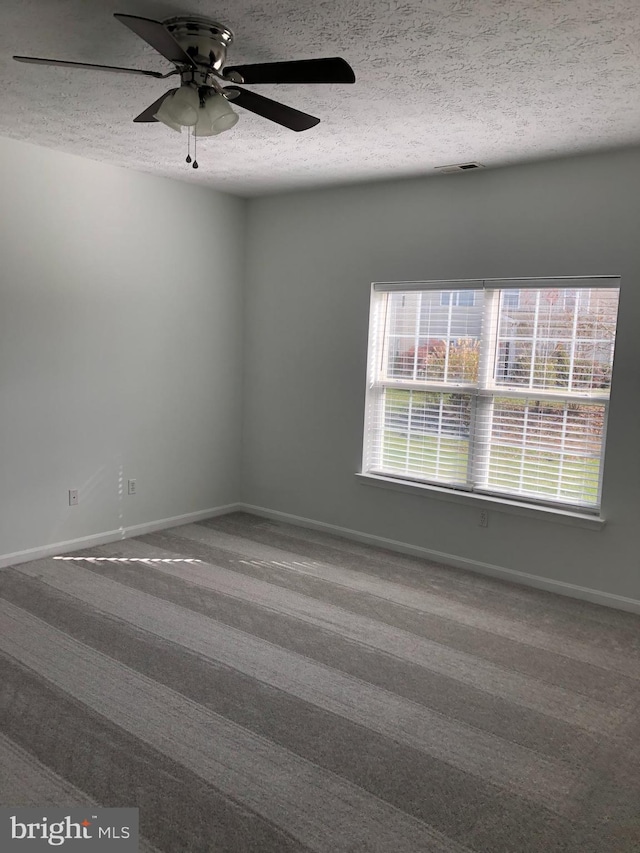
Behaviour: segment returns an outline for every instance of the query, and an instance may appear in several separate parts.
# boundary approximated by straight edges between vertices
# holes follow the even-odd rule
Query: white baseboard
[[[630,598],[511,569],[413,545],[398,541],[286,513],[248,504],[240,503],[237,509],[259,516],[329,533],[359,542],[426,559],[490,576],[495,577],[616,609],[640,614],[640,601]]]
[[[54,543],[4,555],[0,555],[0,568],[64,553],[105,544],[169,528],[191,523],[240,510],[244,507],[239,502],[218,507],[154,521],[117,529],[62,542]]]
[[[630,598],[466,558],[339,526],[249,504],[238,502],[209,509],[121,528],[71,540],[54,543],[0,556],[0,568],[96,546],[235,512],[242,511],[263,517],[340,536],[347,539],[434,561],[459,568],[510,581],[617,609],[640,614],[640,601]]]

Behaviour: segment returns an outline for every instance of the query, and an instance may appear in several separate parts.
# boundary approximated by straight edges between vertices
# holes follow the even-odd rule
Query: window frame
[[[620,277],[615,275],[581,277],[498,279],[410,282],[373,282],[371,290],[370,324],[367,359],[367,386],[362,464],[360,476],[380,481],[389,481],[401,487],[413,487],[495,501],[523,508],[527,507],[583,518],[600,518],[610,387],[605,392],[556,390],[523,388],[519,389],[488,381],[488,377],[497,366],[496,334],[498,327],[497,318],[503,290],[517,290],[520,304],[522,289],[560,289],[564,295],[567,289],[574,291],[579,288],[607,288],[620,289]],[[596,504],[590,505],[498,490],[476,484],[471,474],[479,456],[486,460],[489,455],[478,450],[479,432],[474,427],[484,407],[493,406],[494,400],[502,397],[571,402],[578,400],[603,406],[603,422],[598,475],[598,492]],[[497,319],[489,321],[489,333],[480,335],[479,379],[477,383],[451,382],[446,383],[375,377],[373,365],[378,364],[380,374],[386,353],[375,353],[374,347],[384,347],[385,337],[377,307],[381,304],[380,295],[400,291],[459,291],[468,289],[485,291],[485,307],[483,317],[494,315]],[[450,484],[444,481],[379,470],[370,464],[374,434],[371,425],[375,410],[379,418],[384,393],[387,388],[469,394],[471,398],[471,419],[466,484]]]

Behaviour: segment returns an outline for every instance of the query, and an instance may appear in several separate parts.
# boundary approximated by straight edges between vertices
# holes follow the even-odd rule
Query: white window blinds
[[[369,370],[363,468],[365,472],[521,499],[599,511],[606,421],[615,339],[619,280],[614,278],[377,284],[373,288],[369,348]]]

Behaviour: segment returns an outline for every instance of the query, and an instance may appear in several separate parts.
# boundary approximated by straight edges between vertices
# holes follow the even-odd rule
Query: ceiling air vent
[[[458,172],[482,168],[485,167],[481,164],[472,161],[472,163],[468,163],[435,167],[436,170],[443,174]]]

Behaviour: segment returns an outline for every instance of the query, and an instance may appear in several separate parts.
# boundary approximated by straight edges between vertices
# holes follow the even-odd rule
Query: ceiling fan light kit
[[[158,121],[165,123],[170,127],[180,126],[195,126],[198,120],[198,112],[200,105],[198,91],[190,86],[186,85],[178,89],[164,100],[154,118]]]
[[[160,122],[178,133],[187,126],[189,138],[193,135],[195,145],[197,138],[215,136],[234,127],[240,116],[230,107],[229,100],[240,107],[297,132],[309,129],[319,123],[320,119],[240,87],[236,84],[292,84],[355,83],[355,73],[344,59],[338,57],[252,64],[226,67],[226,51],[233,41],[233,32],[227,27],[203,16],[179,16],[160,21],[117,13],[113,16],[151,46],[176,67],[167,73],[36,57],[14,56],[16,60],[22,62],[142,75],[163,79],[175,75],[180,75],[181,86],[167,92],[134,119],[136,123]],[[186,162],[191,163],[190,150]],[[193,168],[199,167],[194,159]]]
[[[218,94],[210,94],[206,100],[202,110],[206,115],[211,124],[214,134],[218,134],[232,128],[239,121],[239,115],[232,109],[225,96]]]

